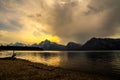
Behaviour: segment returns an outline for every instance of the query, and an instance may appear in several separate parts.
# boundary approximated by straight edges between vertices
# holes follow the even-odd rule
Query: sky
[[[70,41],[72,41],[83,44],[86,41],[93,37],[108,38],[120,38],[120,0],[0,0],[0,43],[11,43],[20,42],[29,44],[38,43],[46,39],[53,41],[58,43],[65,44]]]

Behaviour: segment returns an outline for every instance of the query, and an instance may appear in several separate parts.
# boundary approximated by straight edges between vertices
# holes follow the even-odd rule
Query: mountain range
[[[54,42],[52,42],[48,40],[43,41],[38,44],[35,44],[37,43],[28,46],[32,47],[37,47],[41,48],[45,50],[120,50],[120,39],[105,38],[91,38],[91,39],[86,42],[86,43],[82,45],[74,42],[70,42],[66,45],[59,44]],[[13,44],[9,44],[9,46],[27,46],[26,44],[22,43],[17,43]]]
[[[89,40],[82,46],[83,51],[84,50],[120,50],[120,39],[104,38],[93,38]]]

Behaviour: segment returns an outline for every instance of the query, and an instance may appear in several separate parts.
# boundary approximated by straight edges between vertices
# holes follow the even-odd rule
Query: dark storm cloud
[[[70,0],[66,0],[64,4],[62,5],[61,5],[58,3],[55,4],[53,9],[52,12],[49,13],[52,14],[53,18],[53,22],[50,23],[52,27],[55,32],[55,34],[59,36],[64,40],[71,39],[77,41],[82,42],[92,37],[107,37],[119,33],[115,31],[120,27],[120,1],[118,0],[92,0],[88,3],[87,8],[84,12],[84,9],[82,12],[82,3],[79,3],[78,0],[74,0],[71,2]],[[85,22],[83,25],[82,21],[86,21],[86,25]],[[97,23],[95,22],[96,20],[97,22]],[[74,2],[74,6],[73,4]]]
[[[108,14],[105,16],[104,15],[105,18],[103,20],[104,22],[101,27],[102,31],[101,29],[102,32],[103,30],[103,36],[111,35],[115,33],[118,26],[119,28],[120,26],[120,14],[119,16],[120,12],[120,0],[100,0],[102,1],[98,0],[95,0],[91,1],[91,2],[88,6],[88,10],[89,8],[88,13],[89,11],[88,15],[94,15],[92,14],[102,13],[104,11],[110,10]],[[106,33],[104,33],[105,32],[106,30]]]
[[[79,5],[77,0],[75,1],[76,0],[72,1],[68,0],[63,0],[60,2],[56,2],[54,5],[54,6],[49,13],[50,13],[50,16],[52,16],[52,19],[49,20],[52,20],[47,23],[52,26],[50,27],[53,29],[54,33],[54,35],[56,35],[60,37],[60,39],[61,37],[63,41],[69,41],[67,40],[69,36],[69,40],[70,39],[74,38],[72,34],[74,32],[73,29],[75,27],[73,22],[74,12],[76,12],[75,8]]]
[[[6,0],[0,0],[0,19],[1,17],[0,22],[0,30],[3,30],[14,31],[18,30],[22,28],[22,26],[19,22],[19,15],[12,15],[17,13],[16,12],[14,9],[14,6],[15,8],[14,4],[11,3],[15,0],[9,0],[10,1]],[[17,2],[21,2],[17,0],[16,0],[14,1]]]
[[[5,30],[9,31],[10,30],[12,31],[17,30],[26,29],[30,30],[31,28],[31,34],[33,31],[33,35],[38,36],[43,34],[57,36],[61,39],[63,43],[70,41],[76,41],[82,43],[92,37],[109,37],[113,36],[113,38],[115,34],[120,34],[119,30],[120,24],[120,0],[0,0],[0,30]],[[22,30],[25,31],[27,30]]]
[[[0,30],[15,31],[16,31],[22,28],[22,25],[20,24],[15,20],[9,20],[9,24],[8,22],[1,21],[0,24]]]

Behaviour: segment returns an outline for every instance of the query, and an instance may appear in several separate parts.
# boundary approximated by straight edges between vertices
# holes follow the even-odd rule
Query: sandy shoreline
[[[0,58],[0,80],[112,80],[112,78],[107,77],[98,75],[96,74],[90,74],[82,73],[74,71],[68,70],[70,71],[60,68],[59,68],[48,66],[41,64],[37,63],[33,63],[25,60],[19,59],[10,59]]]

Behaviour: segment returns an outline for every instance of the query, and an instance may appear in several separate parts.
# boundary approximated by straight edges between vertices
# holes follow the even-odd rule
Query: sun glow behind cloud
[[[74,41],[82,43],[92,37],[108,37],[119,38],[120,34],[119,32],[120,28],[119,29],[120,23],[120,15],[119,17],[120,11],[119,12],[120,7],[119,0],[92,0],[0,0],[0,43],[20,42],[30,43],[38,43],[43,40],[48,39],[55,42],[62,43],[66,43],[70,41]]]
[[[52,35],[52,31],[51,30],[49,26],[48,28],[48,25],[40,21],[43,21],[40,19],[41,15],[40,11],[41,13],[40,6],[38,5],[36,5],[36,1],[39,2],[39,0],[33,1],[32,0],[27,3],[29,3],[27,6],[26,1],[20,0],[20,2],[18,1],[12,0],[6,1],[2,0],[1,2],[2,6],[0,6],[2,8],[2,7],[6,9],[1,9],[3,10],[3,14],[0,14],[0,18],[2,18],[2,20],[0,20],[1,24],[0,25],[1,26],[4,28],[0,29],[0,35],[1,39],[0,42],[5,43],[13,42],[17,42],[34,43],[38,43],[43,40],[48,39],[52,41],[60,43],[58,42],[60,42],[60,38],[56,35]],[[51,0],[50,0],[45,4],[49,4],[50,7],[52,3],[53,4]]]

